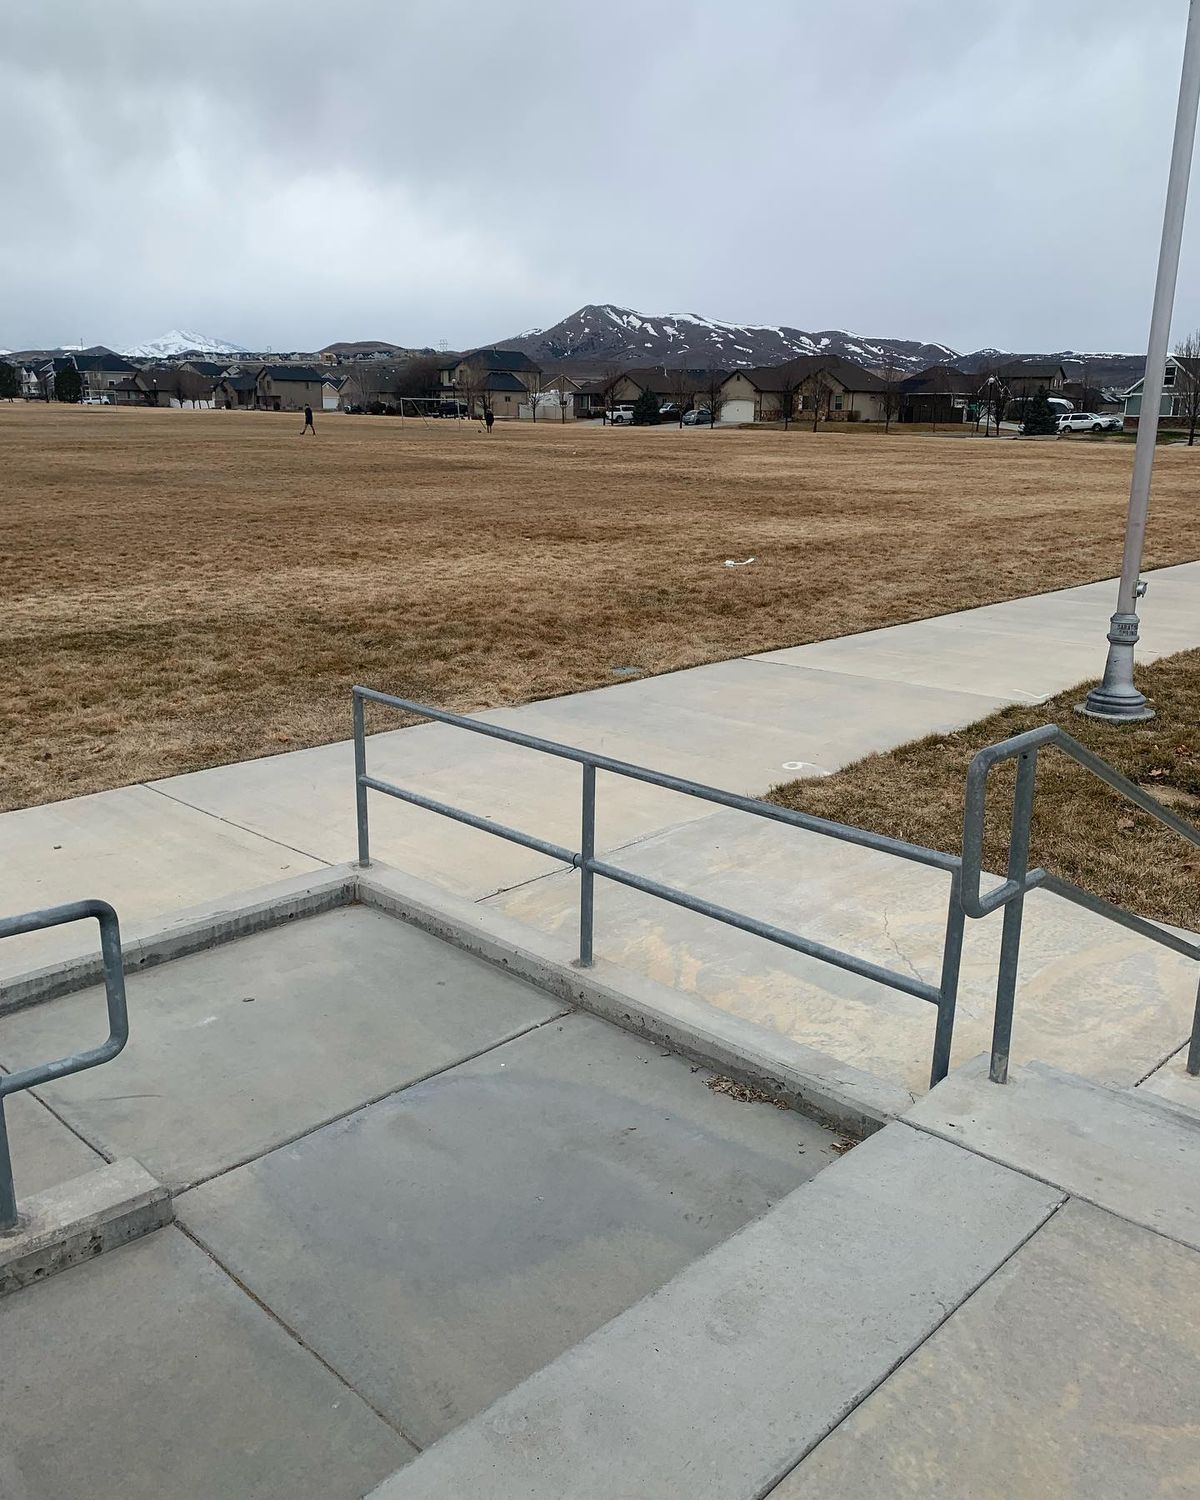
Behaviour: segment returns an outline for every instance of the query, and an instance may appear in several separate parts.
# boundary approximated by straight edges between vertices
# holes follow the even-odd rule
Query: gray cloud
[[[1136,349],[1144,346],[1186,12],[1185,0],[1094,0],[1084,13],[1028,1],[994,9],[925,0],[861,0],[852,7],[805,0],[606,0],[605,5],[422,6],[357,0],[188,6],[8,2],[0,19],[0,92],[10,130],[0,161],[0,346],[83,339],[120,345],[182,325],[257,346],[304,347],[356,336],[461,346],[547,324],[586,301],[614,301],[653,312],[691,310],[722,318],[938,339],[957,347]],[[1200,324],[1196,250],[1186,245],[1175,327]]]

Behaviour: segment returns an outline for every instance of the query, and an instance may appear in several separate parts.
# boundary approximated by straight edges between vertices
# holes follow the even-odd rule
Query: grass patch
[[[873,754],[828,777],[796,781],[774,789],[771,799],[784,805],[955,853],[960,852],[965,775],[970,758],[982,747],[1052,721],[1191,822],[1200,823],[1200,649],[1162,659],[1138,672],[1138,686],[1153,702],[1158,717],[1146,723],[1120,727],[1081,717],[1073,711],[1086,688],[1074,688],[1039,706],[1007,708],[959,732],[930,736],[885,754]],[[1051,749],[1040,753],[1030,860],[1091,892],[1154,919],[1200,932],[1200,851],[1118,796],[1067,757]],[[995,872],[1004,871],[1015,766],[1010,763],[993,771],[985,840],[985,866]]]
[[[467,711],[610,684],[622,664],[653,673],[859,631],[1112,576],[1120,562],[1132,454],[1127,447],[1084,443],[947,442],[839,423],[817,433],[499,423],[490,439],[474,424],[318,414],[317,438],[301,439],[295,414],[137,410],[0,403],[0,573],[5,587],[0,641],[0,807],[15,807],[347,737],[353,681]],[[1195,558],[1197,453],[1174,447],[1159,454],[1145,559],[1148,569]],[[754,555],[753,566],[726,570],[723,560]]]

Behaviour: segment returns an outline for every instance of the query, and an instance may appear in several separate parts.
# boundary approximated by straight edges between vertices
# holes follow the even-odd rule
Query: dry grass
[[[888,753],[870,756],[825,779],[794,782],[771,793],[774,800],[815,814],[861,825],[950,852],[961,850],[964,785],[968,761],[982,747],[1053,721],[1187,819],[1200,825],[1200,649],[1163,659],[1138,672],[1138,685],[1154,703],[1158,717],[1144,724],[1119,727],[1080,717],[1072,710],[1083,694],[1078,687],[1040,706],[1007,708],[954,735],[934,735]],[[1094,893],[1153,918],[1200,932],[1200,852],[1113,792],[1053,748],[1040,755],[1032,846],[1033,861]],[[1005,868],[1014,768],[1010,763],[993,771],[985,847],[986,866],[996,872]]]
[[[1118,563],[1131,452],[1110,445],[989,443],[903,435],[643,429],[499,424],[491,440],[465,424],[331,416],[320,419],[318,439],[300,439],[293,415],[70,408],[0,405],[0,566],[5,611],[0,666],[0,803],[17,806],[346,736],[353,680],[464,709],[520,701],[613,681],[612,668],[632,664],[649,673],[882,625],[1110,575]],[[1149,566],[1195,556],[1194,453],[1162,452],[1148,547]],[[755,554],[753,567],[724,569],[723,559]]]

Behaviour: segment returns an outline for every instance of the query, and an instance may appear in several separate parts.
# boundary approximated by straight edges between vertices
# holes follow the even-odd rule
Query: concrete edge
[[[171,1222],[175,1213],[169,1191],[135,1159],[126,1157],[29,1198],[22,1208],[17,1231],[0,1237],[0,1298],[140,1237]]]
[[[418,878],[377,863],[356,873],[356,898],[360,903],[405,921],[532,984],[547,993],[745,1083],[774,1092],[796,1110],[859,1140],[907,1112],[915,1096],[899,1085],[839,1062],[834,1058],[599,958],[588,971],[575,966],[562,939],[540,932],[492,909],[450,894]]]
[[[346,864],[294,877],[181,911],[164,928],[161,921],[131,924],[123,933],[122,951],[126,975],[304,917],[316,915],[350,903],[355,899],[355,867]],[[99,952],[45,966],[0,982],[0,1017],[102,982],[104,976]]]

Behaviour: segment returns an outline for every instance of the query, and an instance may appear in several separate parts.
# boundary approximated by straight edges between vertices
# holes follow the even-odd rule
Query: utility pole
[[[1109,647],[1103,680],[1076,709],[1087,716],[1117,722],[1140,722],[1155,715],[1133,681],[1134,651],[1140,627],[1135,602],[1146,591],[1139,579],[1166,362],[1200,92],[1200,0],[1190,0],[1175,129],[1168,180],[1161,245],[1154,296],[1130,490],[1122,570],[1116,610],[1110,619]]]

